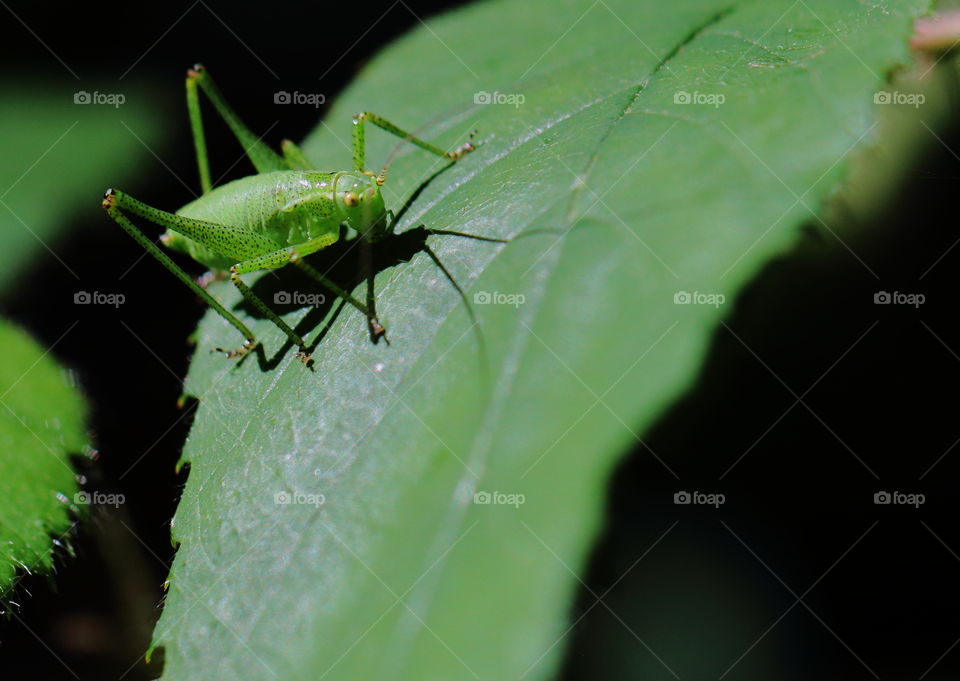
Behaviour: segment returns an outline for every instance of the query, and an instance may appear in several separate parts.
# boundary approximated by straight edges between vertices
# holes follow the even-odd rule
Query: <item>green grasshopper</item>
[[[247,301],[269,319],[299,348],[298,356],[309,364],[311,358],[305,341],[241,280],[241,275],[292,264],[365,315],[374,344],[386,333],[376,316],[370,246],[395,233],[392,212],[386,209],[380,189],[386,178],[386,167],[377,175],[365,169],[365,121],[454,163],[476,147],[471,141],[447,152],[366,111],[353,117],[353,170],[330,172],[316,171],[301,150],[289,140],[283,141],[279,155],[261,140],[236,116],[205,69],[199,64],[187,71],[186,88],[188,109],[203,195],[173,214],[153,208],[115,189],[107,189],[101,204],[110,216],[142,246],[244,336],[243,346],[236,350],[214,349],[231,358],[245,356],[259,345],[249,328],[215,299],[128,219],[130,213],[167,229],[160,242],[172,250],[182,252],[215,271],[225,271]],[[200,109],[199,91],[203,91],[245,150],[257,173],[212,189],[206,145]],[[328,247],[340,238],[342,224],[356,231],[366,265],[368,286],[366,305],[304,261],[304,257]],[[427,234],[445,234],[498,242],[502,240],[451,231],[426,229]]]

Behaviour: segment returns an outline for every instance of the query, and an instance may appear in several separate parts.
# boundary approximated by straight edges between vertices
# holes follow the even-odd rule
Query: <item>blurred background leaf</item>
[[[130,178],[150,154],[148,147],[157,144],[161,131],[159,112],[144,89],[128,84],[112,84],[107,92],[94,89],[90,81],[45,83],[43,89],[26,80],[0,82],[4,95],[0,102],[0,128],[3,132],[3,152],[0,156],[0,248],[6,257],[6,264],[0,271],[0,297],[13,295],[30,296],[32,292],[12,287],[38,253],[49,254],[78,279],[71,266],[56,253],[59,235],[69,226],[88,221],[102,212],[98,201],[105,189],[122,178]]]
[[[72,376],[22,330],[6,321],[0,320],[0,417],[0,497],[3,501],[0,517],[0,593],[4,593],[14,584],[17,572],[47,571],[52,567],[54,549],[70,544],[71,508],[75,511],[77,480],[67,456],[84,452],[88,446],[86,427],[87,408]]]
[[[42,292],[18,286],[18,278],[39,254],[50,254],[69,270],[69,266],[52,249],[65,228],[100,212],[98,197],[117,173],[131,173],[160,134],[159,118],[143,91],[125,87],[124,93],[89,91],[68,82],[39,89],[24,80],[3,82],[4,97],[0,101],[0,127],[4,132],[4,152],[0,159],[0,250],[6,255],[6,264],[0,271],[0,297],[42,298]],[[78,487],[67,455],[80,453],[89,445],[85,432],[86,407],[72,377],[24,331],[0,319],[0,380],[3,408],[0,418],[0,495],[5,501],[0,519],[0,591],[12,585],[17,570],[43,570],[51,568],[54,546],[68,543],[69,511]],[[117,135],[122,124],[136,134]]]
[[[165,648],[165,678],[546,678],[556,668],[577,579],[598,528],[608,474],[616,460],[692,382],[726,306],[765,263],[798,242],[798,225],[811,219],[828,239],[834,236],[816,217],[821,200],[839,185],[847,155],[872,137],[874,95],[887,71],[906,60],[911,21],[928,3],[908,0],[873,9],[850,1],[729,3],[703,1],[664,6],[650,2],[484,3],[438,19],[384,51],[337,103],[325,124],[307,142],[307,152],[324,170],[349,167],[349,114],[369,109],[451,147],[476,127],[484,144],[480,150],[427,184],[400,222],[400,231],[419,224],[515,239],[505,247],[441,237],[430,241],[475,304],[476,329],[449,284],[424,254],[378,275],[379,308],[393,345],[370,345],[361,317],[351,312],[288,310],[286,320],[322,336],[312,373],[298,363],[273,327],[241,308],[268,351],[267,368],[251,358],[237,367],[207,351],[240,339],[215,315],[205,317],[187,387],[201,403],[184,455],[192,472],[175,519],[179,550],[154,644]],[[417,149],[400,149],[384,191],[395,207],[439,167]],[[397,142],[371,131],[368,162],[386,158]],[[275,292],[302,285],[293,278],[260,278],[257,286]],[[680,293],[714,295],[714,304],[686,304]],[[222,284],[215,293],[239,308],[238,295]],[[242,93],[227,93],[242,112]]]
[[[108,92],[87,90],[72,82],[47,83],[43,90],[26,80],[2,82],[3,97],[0,101],[0,127],[4,132],[4,152],[0,158],[0,248],[6,257],[6,264],[0,271],[0,299],[42,300],[45,291],[23,286],[18,278],[40,254],[49,255],[76,277],[72,269],[54,250],[63,231],[102,212],[97,197],[121,173],[132,173],[161,134],[160,118],[144,90],[130,86]],[[3,319],[0,374],[4,391],[0,459],[0,491],[5,502],[0,520],[0,591],[11,585],[17,569],[42,570],[50,568],[54,545],[67,543],[68,509],[78,488],[67,455],[81,453],[88,445],[85,433],[86,408],[71,376],[24,331]],[[117,134],[125,126],[130,134]]]

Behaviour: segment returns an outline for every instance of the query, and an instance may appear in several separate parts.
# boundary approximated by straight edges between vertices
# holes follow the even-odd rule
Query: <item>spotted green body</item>
[[[242,348],[225,354],[242,357],[258,346],[251,330],[179,267],[127,217],[139,216],[167,229],[160,241],[170,250],[182,252],[211,269],[228,271],[231,280],[245,298],[300,348],[300,357],[309,362],[310,354],[303,339],[266,304],[241,278],[242,274],[293,264],[366,316],[374,343],[386,333],[376,317],[373,283],[371,245],[393,232],[380,189],[385,180],[386,168],[377,175],[365,170],[364,122],[368,122],[452,162],[475,148],[470,142],[448,152],[410,134],[386,120],[368,112],[354,116],[353,145],[355,169],[332,172],[314,170],[303,152],[288,140],[282,144],[282,156],[271,149],[248,129],[229,106],[204,68],[199,65],[188,71],[186,86],[188,107],[203,194],[174,213],[158,210],[119,191],[108,188],[102,204],[113,219],[182,282],[246,337]],[[200,108],[199,91],[203,91],[242,145],[258,173],[212,188]],[[366,304],[359,301],[304,261],[304,257],[330,246],[339,239],[343,225],[354,230],[360,245],[368,283]],[[430,230],[434,233],[469,235],[440,230]]]
[[[238,227],[235,232],[200,243],[170,228],[161,239],[168,248],[189,254],[195,260],[214,269],[227,270],[237,262],[288,246],[298,246],[318,239],[331,244],[339,238],[340,225],[345,223],[374,242],[386,228],[386,211],[380,190],[374,178],[356,171],[330,172],[288,170],[264,173],[239,179],[213,189],[177,211],[177,215],[207,221],[216,221]],[[272,267],[280,267],[287,263],[282,261]]]

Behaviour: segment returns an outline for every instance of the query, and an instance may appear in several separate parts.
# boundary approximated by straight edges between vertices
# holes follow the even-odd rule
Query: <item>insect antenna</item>
[[[388,169],[396,155],[402,146],[397,144],[388,156],[378,175],[376,177],[376,182],[378,186],[382,186],[385,182]]]

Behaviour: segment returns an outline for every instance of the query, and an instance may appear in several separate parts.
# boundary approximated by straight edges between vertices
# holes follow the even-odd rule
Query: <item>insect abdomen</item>
[[[180,209],[177,214],[254,231],[269,237],[278,243],[278,247],[297,244],[338,229],[341,222],[333,198],[333,174],[313,171],[275,171],[239,179],[216,188]]]
[[[180,209],[176,214],[225,226],[241,232],[246,231],[258,235],[258,250],[262,250],[263,237],[267,237],[279,249],[330,234],[338,234],[341,218],[333,198],[333,174],[313,171],[276,171],[242,178],[216,188]],[[225,269],[245,259],[245,253],[224,252],[212,245],[208,246],[197,242],[177,232],[168,230],[162,239],[167,247],[189,254],[194,260],[214,269]],[[243,234],[233,233],[232,240],[243,239]]]

